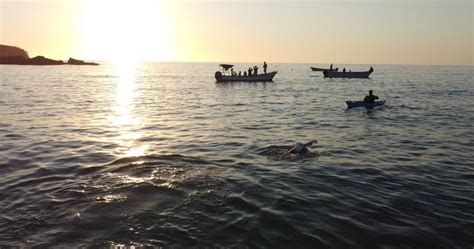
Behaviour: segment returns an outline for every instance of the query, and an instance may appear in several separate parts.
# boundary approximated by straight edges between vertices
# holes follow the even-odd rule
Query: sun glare
[[[136,69],[137,65],[130,62],[122,63],[114,61],[113,66],[111,69],[111,74],[119,76],[115,80],[116,86],[116,90],[113,94],[115,101],[112,107],[114,113],[108,118],[111,129],[118,132],[118,136],[114,140],[119,145],[116,152],[121,155],[130,156],[142,156],[148,151],[149,145],[140,141],[144,135],[142,132],[138,131],[142,124],[142,120],[135,115],[135,102],[138,97],[136,91],[137,86],[136,79]]]
[[[108,60],[120,63],[124,61],[130,62],[143,61],[152,61],[169,60],[167,27],[166,18],[159,1],[145,0],[136,1],[128,0],[120,0],[116,1],[108,0],[102,0],[100,1],[88,0],[83,7],[81,22],[81,28],[85,41],[85,53],[87,58],[103,60]]]

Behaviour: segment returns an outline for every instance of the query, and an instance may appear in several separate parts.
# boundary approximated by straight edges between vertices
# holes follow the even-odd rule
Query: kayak
[[[372,108],[377,106],[381,106],[385,104],[385,100],[381,101],[374,101],[376,102],[372,104],[364,102],[365,101],[346,101],[346,103],[348,107],[348,109],[357,107],[361,107]]]

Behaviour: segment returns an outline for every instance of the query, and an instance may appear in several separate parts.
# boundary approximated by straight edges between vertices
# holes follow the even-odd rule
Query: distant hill
[[[67,64],[76,65],[99,65],[98,63],[90,62],[85,62],[81,60],[78,60],[73,58],[69,58],[69,61],[68,59]]]
[[[2,45],[0,43],[0,57],[22,57],[26,59],[30,58],[29,57],[27,51],[24,50],[20,48],[12,46]]]
[[[84,62],[84,61],[71,58],[66,63],[61,60],[55,60],[47,58],[43,56],[38,56],[31,58],[29,58],[27,51],[17,47],[5,45],[0,45],[0,64],[28,65],[61,65],[65,64],[76,65],[100,65],[93,62]]]

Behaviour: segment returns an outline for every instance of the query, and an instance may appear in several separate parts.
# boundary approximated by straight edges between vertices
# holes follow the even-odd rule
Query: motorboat
[[[269,82],[273,81],[274,76],[277,74],[277,70],[269,73],[260,74],[242,75],[237,75],[233,70],[234,65],[228,64],[221,64],[219,65],[221,69],[221,70],[215,72],[215,78],[217,82]]]
[[[323,71],[323,73],[324,77],[333,78],[369,78],[369,77],[373,72],[374,71],[372,67],[371,66],[370,70],[366,71],[353,72],[349,71],[344,71],[346,70],[340,71],[335,71],[327,70]]]

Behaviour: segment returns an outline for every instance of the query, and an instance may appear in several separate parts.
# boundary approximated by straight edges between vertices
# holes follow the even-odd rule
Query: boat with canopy
[[[222,69],[221,70],[215,72],[215,78],[217,82],[269,82],[273,81],[274,76],[277,74],[277,70],[269,73],[260,74],[242,75],[232,74],[234,65],[228,64],[221,64],[218,66]],[[228,71],[230,70],[231,72]]]

